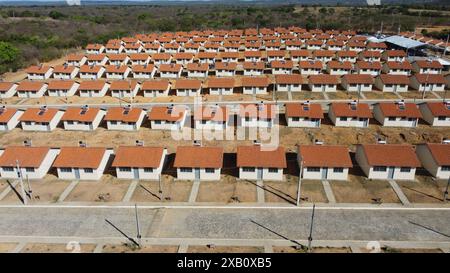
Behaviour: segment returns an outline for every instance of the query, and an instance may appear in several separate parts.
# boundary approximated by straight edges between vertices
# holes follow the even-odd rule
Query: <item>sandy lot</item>
[[[105,245],[103,248],[102,252],[105,253],[177,253],[178,249],[178,246],[165,246],[155,245],[147,246],[143,246],[140,248],[131,247],[125,244],[121,245]]]
[[[352,100],[358,99],[358,94],[357,92],[353,92],[339,91],[339,90],[335,92],[328,92],[327,94],[330,100],[331,99],[354,99]]]
[[[4,192],[2,191],[5,190],[8,186],[9,188],[9,185],[5,179],[1,179],[0,182],[0,192]]]
[[[46,175],[43,180],[30,180],[30,184],[32,191],[33,198],[31,202],[33,203],[44,202],[56,202],[61,194],[67,187],[70,183],[70,181],[60,180],[54,175]],[[12,191],[1,201],[10,202],[21,202],[16,192],[21,193],[20,183],[15,186],[16,191],[18,192]],[[28,190],[28,185],[25,181],[24,185],[26,190]]]
[[[410,202],[417,203],[443,203],[443,194],[445,190],[446,181],[432,181],[431,177],[420,175],[416,175],[416,181],[396,181]]]
[[[384,248],[382,248],[382,253],[441,253],[443,252],[439,249],[409,249],[407,248],[403,249],[386,247]]]
[[[199,191],[197,197],[197,202],[220,202],[224,203],[247,202],[256,202],[256,186],[254,182],[242,181],[238,181],[233,177],[228,176],[221,181],[204,181],[200,182]]]
[[[321,182],[322,181],[306,180],[302,180],[301,189],[301,202],[310,202],[319,203],[328,202],[323,186]]]
[[[263,253],[264,249],[260,247],[253,247],[247,246],[249,247],[241,246],[215,246],[210,248],[206,246],[189,246],[187,252],[190,253]]]
[[[293,181],[286,182],[288,181],[264,181],[265,195],[265,202],[280,202],[294,204],[296,203],[297,190],[298,184]]]
[[[14,250],[14,248],[18,245],[15,243],[0,243],[0,253],[8,253],[10,251]]]
[[[72,253],[73,250],[69,247],[69,248],[64,244],[47,244],[33,243],[29,243],[31,244],[27,244],[22,250],[21,253]],[[95,249],[95,245],[93,244],[81,244],[80,246],[81,248],[79,253],[91,253]]]
[[[104,175],[102,179],[98,181],[80,181],[77,185],[67,197],[64,201],[76,201],[93,202],[91,201],[100,202],[109,202],[107,201],[116,202],[121,201],[125,194],[131,182],[132,181],[127,181],[115,179],[109,175]]]
[[[375,203],[379,198],[382,203],[398,203],[400,202],[398,198],[393,190],[387,181],[375,180],[371,181],[362,179],[362,177],[353,175],[349,175],[349,181],[329,181],[337,202],[346,203]]]
[[[188,202],[189,196],[192,186],[192,182],[186,181],[174,180],[173,177],[166,176],[163,180],[162,188],[163,192],[163,197],[164,201],[181,202]],[[131,201],[136,202],[160,202],[159,182],[155,181],[140,181],[138,186],[137,186],[131,199]]]
[[[368,99],[399,99],[397,95],[395,93],[391,92],[383,92],[374,90],[371,92],[364,92],[365,97]],[[401,94],[403,94],[402,92]]]
[[[349,248],[345,248],[325,247],[316,247],[312,249],[312,253],[351,253],[351,251]],[[305,253],[308,251],[301,249],[298,250],[294,247],[288,247],[274,246],[273,249],[274,253]]]

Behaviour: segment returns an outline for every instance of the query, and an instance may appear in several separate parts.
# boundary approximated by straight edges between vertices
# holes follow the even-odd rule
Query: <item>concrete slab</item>
[[[273,246],[270,244],[268,243],[264,245],[264,253],[273,253]]]
[[[325,192],[327,198],[329,203],[336,203],[336,199],[329,183],[330,182],[326,180],[322,180],[322,184],[324,188]]]
[[[24,247],[26,246],[27,242],[21,242],[9,253],[17,253],[21,252]]]
[[[133,194],[135,190],[138,185],[138,180],[133,180],[129,186],[129,187],[124,197],[123,196],[122,202],[128,202],[130,201]]]
[[[260,203],[264,203],[265,201],[265,195],[264,188],[264,184],[262,180],[258,180],[257,183],[257,202]]]
[[[103,251],[104,244],[100,244],[102,243],[98,244],[97,244],[93,252],[94,253],[102,253]]]
[[[79,182],[78,180],[74,180],[76,181],[72,181],[69,185],[63,192],[58,199],[57,203],[58,202],[63,202],[68,195],[69,195]]]
[[[189,198],[188,202],[190,203],[194,203],[196,201],[199,189],[200,181],[196,180],[198,181],[194,181]]]
[[[406,196],[403,192],[398,184],[393,180],[389,180],[389,183],[393,189],[396,194],[403,205],[410,205],[410,202]]]
[[[325,100],[329,100],[329,98],[328,94],[324,91],[322,91],[323,97],[324,95]]]
[[[180,246],[179,244],[178,253],[187,253],[188,247],[188,245],[186,244],[181,244]]]

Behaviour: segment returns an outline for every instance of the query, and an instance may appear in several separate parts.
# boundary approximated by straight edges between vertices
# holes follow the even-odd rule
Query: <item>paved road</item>
[[[141,229],[143,237],[173,238],[236,239],[280,239],[284,237],[297,240],[307,238],[310,220],[311,210],[306,208],[300,209],[266,208],[163,208],[157,209],[141,208],[139,213]],[[450,242],[450,210],[418,209],[331,209],[321,208],[316,211],[314,234],[314,240],[373,240]],[[69,208],[53,207],[29,208],[1,207],[0,212],[0,236],[56,236],[96,238],[119,237],[119,232],[106,223],[106,218],[126,233],[134,237],[136,231],[133,207],[105,208]]]

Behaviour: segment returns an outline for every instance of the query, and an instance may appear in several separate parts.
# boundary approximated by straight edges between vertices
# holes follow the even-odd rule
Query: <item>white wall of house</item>
[[[195,120],[195,129],[202,130],[225,130],[227,127],[227,122],[221,122],[209,120],[202,121],[200,120]]]
[[[105,84],[103,88],[100,90],[80,90],[79,93],[80,97],[104,97],[106,94],[108,90],[109,86],[109,84]]]
[[[233,93],[233,88],[225,88],[221,87],[223,88],[209,88],[209,91],[210,95],[232,95]]]
[[[81,79],[91,79],[93,80],[100,79],[103,75],[105,71],[105,70],[102,66],[97,73],[81,73],[80,71],[80,75],[79,75]]]
[[[15,94],[17,90],[17,84],[13,84],[6,92],[0,92],[0,98],[9,98],[15,95]]]
[[[201,88],[197,89],[176,89],[176,95],[179,96],[197,96],[201,94]]]
[[[24,112],[20,110],[17,110],[15,114],[11,117],[9,121],[5,123],[0,123],[0,131],[8,131],[14,129],[19,123],[20,122],[19,119],[22,115]]]
[[[337,90],[337,85],[335,84],[330,84],[332,85],[326,84],[309,84],[309,87],[312,92],[336,92]]]
[[[244,72],[244,76],[256,76],[263,75],[263,70],[251,69],[245,69]]]
[[[163,121],[159,121],[151,120],[151,128],[157,130],[179,130],[184,127],[184,125],[186,121],[188,114],[187,116],[188,111],[186,110],[185,109],[182,119],[176,122],[167,121],[161,120]]]
[[[66,90],[58,89],[60,90],[52,89],[53,90],[48,89],[48,95],[54,97],[59,97],[74,96],[77,90],[78,90],[79,85],[80,84],[75,82],[70,89]]]
[[[321,123],[321,119],[314,119],[303,117],[288,117],[287,120],[288,127],[296,127],[315,128],[319,128]]]
[[[129,73],[130,75],[131,69],[129,68],[128,67],[124,73],[107,72],[106,74],[106,78],[109,79],[124,79],[128,78]]]
[[[53,72],[53,68],[50,68],[47,72],[42,74],[38,74],[28,73],[28,79],[31,80],[45,80],[50,78]]]
[[[416,148],[416,153],[423,166],[432,176],[437,178],[440,179],[449,179],[450,175],[450,169],[447,168],[448,166],[443,169],[442,166],[439,166],[433,157],[430,151],[426,146],[427,145],[417,145]]]
[[[384,126],[395,127],[417,127],[418,122],[418,118],[412,118],[392,117],[385,117],[382,113],[379,107],[374,107],[373,112],[374,118],[378,121]]]
[[[110,158],[113,153],[114,153],[112,149],[107,149],[104,154],[98,168],[90,169],[92,168],[57,168],[58,179],[69,180],[99,180],[102,176],[104,172]]]
[[[445,90],[445,84],[434,84],[430,83],[425,85],[424,83],[419,83],[415,77],[411,77],[410,80],[410,84],[413,89],[423,92],[423,90],[427,91],[442,92]]]
[[[342,85],[346,91],[351,92],[368,92],[372,91],[372,84],[349,84],[344,80],[342,80]]]
[[[180,68],[180,71],[176,72],[160,72],[160,78],[179,78],[181,77],[181,73],[182,71]]]
[[[276,90],[280,92],[298,92],[302,91],[302,85],[300,84],[276,84]]]
[[[243,87],[243,94],[247,94],[251,95],[256,94],[267,94],[267,87]]]
[[[215,73],[217,77],[231,77],[235,75],[235,71],[233,70],[219,70],[221,69],[217,70],[216,69]]]
[[[31,91],[19,91],[17,92],[17,96],[20,98],[39,98],[43,96],[47,90],[47,84],[44,84],[37,92]]]
[[[208,172],[203,168],[198,168],[199,170],[199,179],[203,181],[209,181],[220,180],[221,170],[221,168],[210,169],[214,172],[210,173]],[[195,180],[196,176],[196,173],[195,168],[191,168],[189,172],[184,172],[183,169],[185,168],[177,168],[177,179],[180,180]]]
[[[321,73],[321,70],[320,69],[306,68],[300,68],[300,74],[305,75],[317,75]]]
[[[268,181],[282,181],[283,179],[283,169],[279,168],[270,168],[270,172],[268,168],[263,168],[247,167],[249,168],[240,167],[239,170],[239,178],[242,179],[252,180],[256,180],[260,179]],[[260,172],[260,174],[257,173]]]
[[[357,74],[366,74],[374,76],[378,76],[380,74],[380,70],[370,69],[363,69],[357,68]]]
[[[441,126],[446,127],[450,126],[450,117],[446,116],[438,117],[433,115],[428,107],[424,102],[423,104],[419,104],[419,108],[421,112],[422,116],[423,119],[428,123],[433,126]]]
[[[50,149],[46,156],[44,158],[41,164],[38,168],[32,168],[28,169],[28,168],[21,167],[21,173],[23,178],[34,179],[42,179],[48,172],[54,161],[56,157],[59,153],[59,149]],[[7,168],[3,167],[0,168],[0,176],[3,178],[17,179],[18,177],[17,171],[15,165],[12,170],[8,170]]]
[[[53,76],[55,79],[68,80],[73,79],[78,75],[79,69],[75,67],[71,73],[54,73]]]
[[[404,75],[409,76],[410,74],[410,70],[402,69],[389,69],[385,64],[383,67],[383,72],[387,73],[385,74],[398,75]]]
[[[327,72],[331,75],[342,75],[351,74],[351,71],[347,69],[333,68],[334,69],[327,68]]]
[[[149,79],[153,78],[156,72],[156,69],[153,69],[150,73],[146,72],[133,72],[133,78],[144,79]]]
[[[146,168],[138,167],[140,168],[135,167],[131,168],[124,168],[116,167],[116,172],[117,178],[122,179],[128,179],[151,180],[159,180],[160,175],[161,175],[165,160],[167,154],[167,150],[165,149],[164,148],[163,152],[159,165],[157,168]]]
[[[407,92],[408,90],[408,85],[404,84],[385,84],[378,78],[376,78],[375,81],[375,86],[383,92]]]
[[[98,127],[102,120],[105,115],[105,111],[100,109],[95,118],[92,122],[71,121],[65,121],[63,122],[64,128],[65,130],[84,131],[92,131],[98,128]]]
[[[348,57],[338,57],[338,61],[342,62],[347,61],[351,62],[352,63],[356,63],[357,59],[356,57],[352,57],[346,56]]]
[[[252,127],[269,128],[273,127],[274,123],[272,119],[264,119],[250,118],[246,119],[246,117],[241,117],[241,127]]]
[[[144,97],[167,97],[169,93],[170,87],[170,86],[165,90],[144,90],[143,93]]]
[[[292,74],[292,69],[288,68],[272,68],[272,74],[275,75],[281,75]]]
[[[137,83],[134,89],[130,91],[131,90],[113,90],[111,91],[111,95],[112,97],[121,98],[127,98],[136,97],[140,87],[139,83],[138,85]]]
[[[130,122],[112,121],[108,120],[107,123],[107,129],[110,130],[116,130],[133,131],[138,130],[141,126],[143,121],[146,114],[145,111],[142,111],[137,122]]]
[[[322,180],[320,179],[333,180],[347,180],[348,176],[348,168],[339,168],[317,167],[304,167],[303,169],[302,178],[307,179]]]
[[[79,61],[74,60],[70,61],[68,59],[67,64],[71,66],[76,66],[80,67],[80,66],[84,65],[87,60],[87,58],[86,57],[82,57]]]
[[[23,130],[26,131],[47,131],[47,132],[51,131],[55,129],[59,123],[64,113],[63,111],[58,111],[53,118],[49,123],[31,122],[26,122],[22,121],[21,124]]]
[[[203,78],[208,76],[208,71],[188,71],[188,77],[199,78]]]

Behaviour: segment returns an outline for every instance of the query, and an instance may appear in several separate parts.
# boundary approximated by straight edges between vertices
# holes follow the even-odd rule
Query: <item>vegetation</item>
[[[2,46],[2,52],[7,58],[0,60],[0,73],[28,66],[35,63],[48,61],[93,42],[103,43],[112,38],[156,31],[188,31],[196,29],[229,29],[255,27],[301,26],[310,29],[316,28],[329,29],[351,29],[365,33],[378,31],[383,21],[383,32],[411,31],[417,26],[450,25],[450,6],[409,5],[385,5],[378,7],[358,7],[332,6],[273,5],[269,6],[261,5],[254,6],[236,5],[194,5],[176,6],[142,5],[140,6],[81,6],[77,7],[53,6],[18,7],[0,7],[0,41],[5,42]],[[437,38],[443,38],[446,33],[429,33]]]

